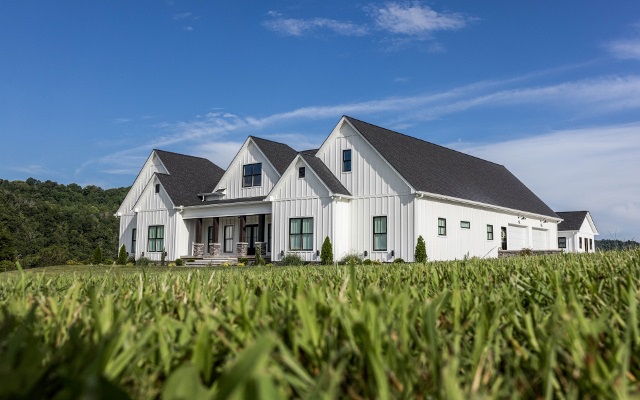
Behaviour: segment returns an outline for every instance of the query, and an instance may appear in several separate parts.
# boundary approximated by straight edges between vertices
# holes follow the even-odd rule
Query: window
[[[487,240],[494,240],[493,229],[493,225],[487,225]]]
[[[460,223],[460,227],[463,229],[470,229],[470,222],[468,221],[461,221]]]
[[[148,252],[160,252],[164,251],[164,226],[161,225],[157,226],[149,226],[148,235]]]
[[[267,226],[267,232],[268,230],[267,237],[267,252],[271,252],[271,247],[272,235],[271,228],[271,224],[270,222]]]
[[[305,176],[305,167],[299,167],[299,178],[304,178]]]
[[[224,250],[222,250],[226,253],[230,253],[234,251],[232,249],[233,243],[233,225],[228,225],[224,226]]]
[[[313,218],[290,218],[290,227],[289,231],[290,239],[289,246],[292,251],[298,250],[307,251],[313,250]]]
[[[373,217],[373,251],[387,251],[387,217],[385,216]]]
[[[214,228],[213,226],[209,226],[208,229],[208,238],[207,243],[213,243],[214,235]]]
[[[243,166],[243,187],[250,187],[261,186],[261,182],[262,170],[261,163],[256,163],[254,164],[247,164]]]
[[[579,238],[579,248],[582,249],[583,247],[582,242],[582,238]]]
[[[567,243],[566,239],[568,239],[565,237],[558,237],[558,248],[562,249],[567,247],[566,243]]]
[[[589,244],[590,250],[593,250],[593,239],[589,239]]]
[[[351,149],[346,149],[348,150],[343,150],[342,159],[342,171],[345,172],[350,172],[351,170]]]
[[[160,192],[160,184],[156,184],[155,187],[155,192],[156,194]]]
[[[446,236],[446,219],[442,218],[438,218],[438,235],[441,236]]]
[[[136,252],[136,244],[137,236],[136,238],[137,230],[138,229],[134,228],[132,230],[131,249],[131,253],[135,256]]]

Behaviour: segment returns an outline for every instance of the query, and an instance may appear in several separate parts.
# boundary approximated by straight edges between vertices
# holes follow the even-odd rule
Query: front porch
[[[188,234],[188,254],[180,256],[184,259],[194,259],[201,260],[197,263],[215,263],[222,260],[248,258],[254,259],[257,252],[261,254],[263,258],[271,259],[271,243],[272,233],[271,214],[262,213],[251,215],[225,216],[185,219],[185,223]]]

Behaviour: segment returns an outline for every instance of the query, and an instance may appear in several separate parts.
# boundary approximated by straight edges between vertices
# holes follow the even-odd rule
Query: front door
[[[502,250],[507,250],[507,228],[505,227],[501,227],[501,246]]]
[[[247,225],[245,229],[246,229],[246,238],[248,245],[247,250],[247,254],[250,255],[255,255],[255,244],[257,240],[258,236],[258,225]]]

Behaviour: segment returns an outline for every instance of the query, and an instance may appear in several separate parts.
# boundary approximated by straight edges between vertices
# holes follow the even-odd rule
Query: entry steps
[[[185,266],[194,267],[219,266],[227,263],[230,265],[234,265],[238,263],[238,257],[207,257],[203,258],[193,259],[193,261],[188,261],[187,257],[182,259],[185,260]]]

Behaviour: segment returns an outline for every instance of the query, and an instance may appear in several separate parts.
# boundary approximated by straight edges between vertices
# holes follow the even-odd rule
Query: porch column
[[[216,257],[220,255],[221,247],[219,240],[219,217],[214,217],[212,223],[213,236],[211,239],[212,242],[209,243],[209,252],[212,256]]]
[[[258,219],[258,236],[256,244],[260,249],[260,254],[262,255],[266,255],[266,247],[264,231],[265,227],[265,214],[259,214]]]
[[[196,231],[195,242],[194,241],[193,246],[192,257],[204,257],[204,244],[202,240],[202,219],[198,218],[196,221],[195,226]]]
[[[247,255],[248,245],[246,237],[246,217],[247,216],[243,215],[239,217],[239,225],[240,230],[239,235],[239,240],[236,246],[236,252],[238,257],[246,257]]]

